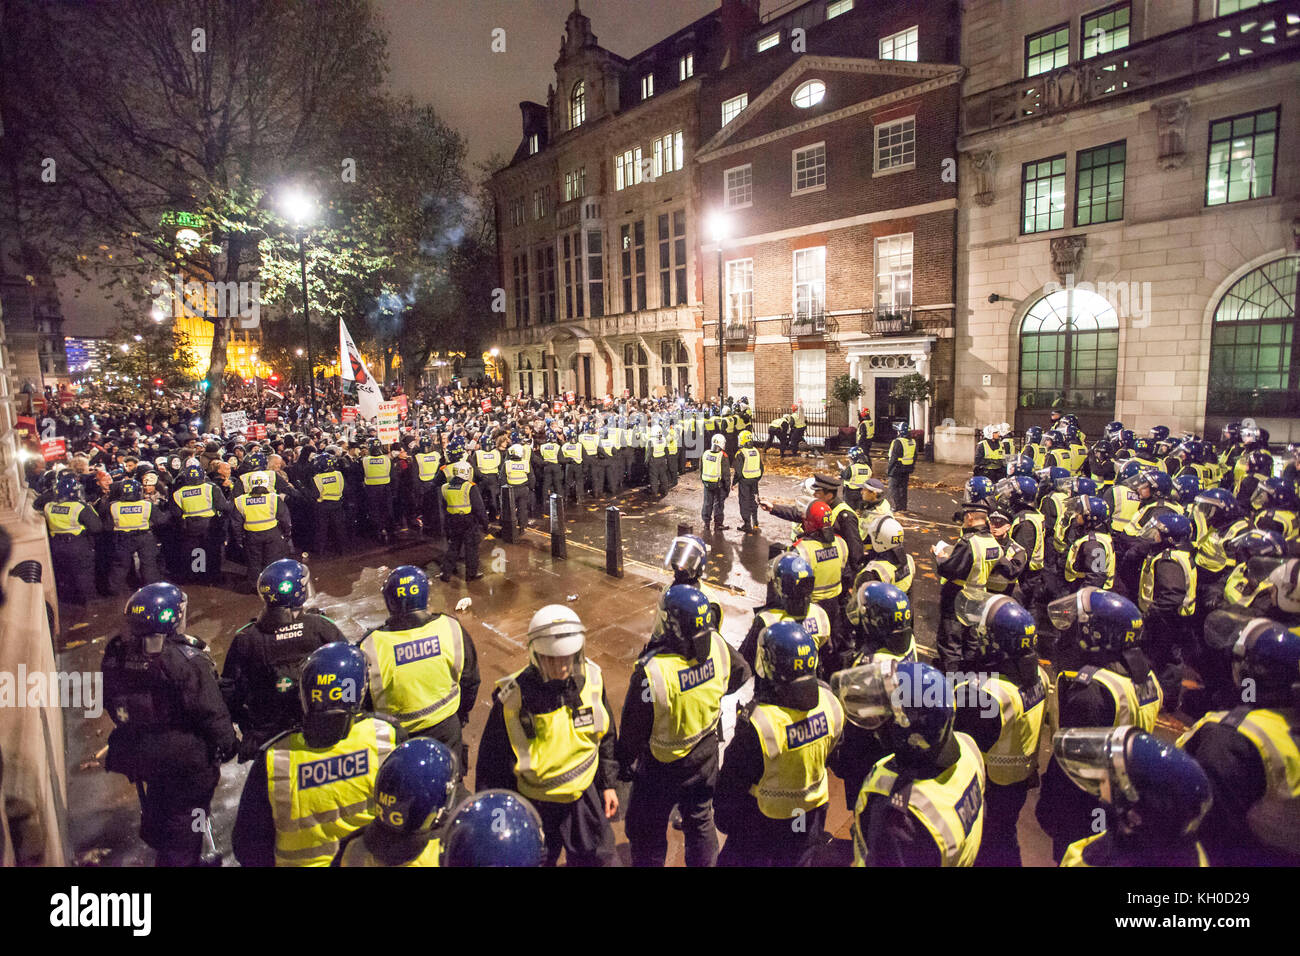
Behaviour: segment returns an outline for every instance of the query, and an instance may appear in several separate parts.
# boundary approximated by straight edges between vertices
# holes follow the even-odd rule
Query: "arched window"
[[[1031,414],[1058,408],[1080,414],[1081,419],[1089,413],[1107,420],[1113,416],[1118,366],[1118,322],[1115,310],[1106,299],[1092,292],[1070,288],[1050,293],[1033,304],[1023,319],[1020,338],[1018,417],[1026,413],[1031,425],[1046,415]]]
[[[570,129],[577,128],[585,122],[585,81],[580,80],[573,87],[570,98]]]
[[[641,398],[648,397],[649,391],[649,377],[648,356],[644,348],[639,344],[629,344],[624,345],[625,386],[630,393],[632,397]]]
[[[1297,329],[1297,295],[1300,260],[1288,256],[1256,268],[1234,283],[1219,302],[1214,315],[1211,349],[1207,411],[1210,416],[1240,417],[1251,415],[1293,416],[1300,413],[1300,357],[1296,355]]]

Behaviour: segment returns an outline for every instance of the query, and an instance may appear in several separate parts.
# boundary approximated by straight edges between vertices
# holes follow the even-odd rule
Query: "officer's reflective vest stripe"
[[[1022,454],[1029,454],[1032,456],[1035,470],[1039,470],[1046,466],[1046,451],[1040,443],[1026,443],[1022,449]]]
[[[980,444],[983,454],[983,465],[987,466],[1000,465],[1005,457],[1002,444],[989,439],[983,439]]]
[[[415,458],[418,470],[417,477],[419,481],[426,482],[435,480],[441,463],[441,455],[435,451],[427,453],[416,453]]]
[[[1195,559],[1198,568],[1211,573],[1222,572],[1230,563],[1224,547],[1224,539],[1209,523],[1205,516],[1198,511],[1192,513],[1195,535],[1196,550]]]
[[[729,649],[717,631],[712,631],[709,657],[705,661],[695,662],[677,654],[657,654],[644,663],[644,669],[649,686],[654,715],[649,743],[652,756],[661,763],[669,763],[685,757],[718,726],[721,714],[721,701],[729,683],[731,671]]]
[[[1159,560],[1172,560],[1183,570],[1186,585],[1185,594],[1177,612],[1182,616],[1190,616],[1195,613],[1197,578],[1196,569],[1188,553],[1181,549],[1169,549],[1147,557],[1142,565],[1139,593],[1139,607],[1146,614],[1154,597],[1155,565]]]
[[[1300,523],[1295,512],[1278,509],[1267,509],[1256,514],[1253,521],[1254,527],[1263,530],[1272,530],[1279,531],[1287,541],[1295,540],[1300,529]]]
[[[1024,524],[1028,524],[1033,527],[1035,532],[1033,546],[1030,552],[1028,571],[1042,571],[1045,561],[1045,543],[1044,516],[1038,511],[1027,511],[1017,516],[1012,523],[1010,534],[1014,538],[1019,527]]]
[[[118,501],[110,504],[110,512],[115,530],[124,533],[149,530],[152,505],[149,501],[124,502]]]
[[[897,464],[905,467],[912,466],[915,458],[916,444],[915,440],[908,438],[896,438],[894,441],[900,445],[900,451],[897,457]]]
[[[791,420],[794,427],[798,429],[806,428],[806,422],[802,412],[796,412],[792,413]]]
[[[520,461],[512,459],[505,462],[506,481],[509,486],[519,486],[527,483],[530,472],[528,460]]]
[[[818,601],[836,598],[842,593],[842,573],[847,564],[849,555],[848,548],[842,537],[835,535],[831,543],[805,537],[799,539],[794,548],[810,565],[814,573],[814,586],[811,600]]]
[[[838,500],[832,508],[831,519],[832,527],[838,527],[841,516],[846,514],[852,519],[856,520],[858,516],[855,510],[845,502]]]
[[[849,475],[845,482],[845,487],[857,490],[861,490],[865,485],[866,481],[872,477],[872,466],[868,463],[854,463],[849,465]]]
[[[1005,786],[1021,782],[1032,776],[1037,767],[1037,755],[1050,682],[1046,673],[1040,666],[1036,685],[1027,691],[1002,677],[990,677],[980,687],[998,702],[1002,724],[1000,735],[984,756],[988,777],[993,784]],[[967,705],[971,704],[968,690]]]
[[[721,452],[708,451],[702,454],[702,481],[709,483],[716,483],[721,480],[722,466],[725,455]]]
[[[883,498],[870,506],[865,506],[859,517],[859,535],[861,540],[865,542],[870,538],[870,524],[877,518],[883,516],[892,516],[893,510],[888,500]]]
[[[359,836],[347,842],[343,849],[343,854],[339,864],[342,867],[386,867],[390,864],[383,863],[366,848],[363,837]],[[404,867],[438,867],[441,850],[441,840],[435,837],[430,839],[420,854],[413,859],[400,865]]]
[[[578,443],[565,443],[561,449],[564,456],[567,461],[575,464],[580,464],[583,459],[583,454],[584,450],[582,445]]]
[[[44,513],[50,535],[80,535],[86,530],[80,519],[81,511],[87,506],[83,503],[79,502],[49,502],[44,507]]]
[[[587,457],[592,457],[596,455],[601,441],[595,433],[584,433],[579,436],[579,441]]]
[[[996,538],[988,534],[976,533],[966,538],[971,554],[971,567],[965,578],[948,579],[940,576],[941,584],[951,583],[959,585],[965,590],[975,590],[984,589],[995,565],[1003,556],[1002,549]]]
[[[618,445],[615,438],[610,434],[599,439],[599,449],[604,452],[607,457],[612,457],[618,450]]]
[[[1136,491],[1124,485],[1116,483],[1114,487],[1113,498],[1115,507],[1111,522],[1112,533],[1119,534],[1134,535],[1137,530],[1134,526],[1134,521],[1142,505],[1142,501]]]
[[[1106,831],[1074,842],[1069,845],[1063,855],[1059,866],[1063,868],[1068,867],[1091,867],[1084,858],[1084,851],[1090,845],[1105,836]],[[1198,859],[1198,867],[1210,867],[1209,859],[1201,845],[1198,841],[1195,845]]]
[[[367,456],[362,461],[365,485],[381,485],[388,484],[390,480],[391,460],[388,456]]]
[[[336,854],[341,840],[373,820],[373,788],[379,767],[395,745],[395,730],[390,723],[370,717],[356,719],[347,737],[324,749],[310,749],[301,733],[294,733],[272,744],[265,754],[268,794],[276,830],[275,855],[277,866],[328,866]],[[312,687],[312,693],[326,693]]]
[[[475,453],[475,464],[478,471],[485,476],[492,477],[496,476],[500,469],[502,459],[499,451],[494,449],[489,452],[479,448]]]
[[[657,440],[652,440],[650,444],[650,454],[653,459],[661,459],[666,458],[668,451],[668,446],[666,442],[661,439]]]
[[[826,803],[829,795],[826,761],[843,731],[844,717],[841,705],[826,685],[818,683],[819,699],[814,709],[804,711],[764,703],[753,707],[749,718],[758,736],[764,760],[764,769],[760,780],[750,788],[760,812],[769,819],[790,820],[800,811],[807,813]]]
[[[262,477],[268,490],[276,488],[276,473],[269,470],[259,470],[246,473],[240,476],[243,487],[245,493],[251,493],[254,483],[254,479],[258,477]]]
[[[215,511],[213,503],[212,485],[206,482],[200,484],[183,486],[174,491],[172,495],[173,501],[182,512],[182,518],[211,517],[215,516]]]
[[[584,659],[585,679],[581,693],[581,705],[576,712],[564,704],[548,714],[531,714],[533,735],[529,736],[521,720],[522,692],[517,681],[522,669],[497,682],[508,737],[516,759],[515,772],[519,792],[530,799],[558,803],[575,803],[594,781],[598,766],[600,741],[612,725],[612,719],[602,702],[603,674],[595,663]]]
[[[750,447],[746,447],[739,450],[739,454],[741,461],[741,477],[747,479],[759,479],[763,473],[761,453],[757,449]]]
[[[453,463],[447,462],[441,466],[439,470],[445,482],[450,482],[453,478]]]
[[[1074,473],[1080,473],[1087,458],[1087,446],[1078,443],[1068,446],[1068,450],[1070,457],[1070,470]]]
[[[1227,603],[1244,608],[1249,606],[1258,596],[1273,586],[1267,579],[1253,583],[1248,576],[1246,564],[1238,564],[1229,575],[1224,584],[1224,593]]]
[[[450,515],[466,515],[471,513],[472,509],[470,497],[473,482],[465,481],[456,486],[451,483],[443,484],[442,493],[446,507],[446,512]]]
[[[1300,844],[1300,714],[1294,708],[1284,709],[1253,708],[1242,706],[1230,711],[1213,712],[1206,715],[1177,741],[1182,748],[1204,723],[1218,723],[1235,730],[1252,743],[1259,755],[1265,773],[1265,794],[1246,812],[1246,821],[1251,831],[1261,843],[1295,854]]]
[[[1058,676],[1058,691],[1054,698],[1054,703],[1059,705],[1060,696],[1059,685],[1062,679],[1085,685],[1094,681],[1106,688],[1113,701],[1115,714],[1112,726],[1132,724],[1147,732],[1152,732],[1163,701],[1163,689],[1150,671],[1140,689],[1131,678],[1107,669],[1089,665],[1078,671],[1062,671]],[[1053,719],[1053,726],[1059,726],[1059,720]]]
[[[985,768],[983,760],[973,740],[965,733],[955,732],[954,739],[959,743],[959,759],[938,777],[930,779],[914,779],[904,785],[898,794],[893,793],[899,777],[887,765],[894,759],[892,755],[881,759],[873,769],[858,795],[853,828],[856,866],[865,866],[869,853],[861,826],[869,794],[877,794],[889,799],[896,805],[904,805],[932,836],[939,851],[942,866],[973,866],[982,838],[984,815]]]
[[[907,562],[905,568],[899,568],[893,562],[882,559],[873,559],[865,564],[864,571],[873,572],[878,580],[888,583],[892,583],[905,593],[910,593],[910,587],[913,582],[915,571],[915,561],[911,555],[906,555]]]
[[[404,630],[377,630],[364,637],[360,645],[369,663],[368,680],[375,709],[393,715],[410,734],[431,727],[457,713],[460,702],[459,682],[464,666],[463,631],[457,622],[447,616],[439,616],[416,628]]]
[[[799,623],[814,640],[820,650],[829,640],[831,631],[829,617],[825,610],[817,605],[810,603],[808,613],[804,618],[798,618],[778,608],[758,612],[756,616],[766,628],[783,621],[793,621]]]
[[[317,501],[341,501],[344,483],[343,475],[337,471],[319,473],[313,477],[313,482],[317,491]]]
[[[236,498],[235,505],[244,520],[244,530],[251,532],[269,530],[277,525],[278,495],[242,495]]]
[[[559,460],[559,453],[560,449],[559,445],[553,442],[542,443],[539,449],[540,454],[545,464],[558,464]]]
[[[675,456],[678,451],[678,447],[680,424],[668,430],[666,436],[667,450],[669,455]]]
[[[1071,518],[1064,507],[1069,495],[1063,492],[1054,492],[1047,497],[1056,504],[1055,512],[1056,516],[1053,525],[1051,533],[1052,546],[1056,551],[1061,552],[1066,550],[1066,532]]]
[[[1010,437],[1004,437],[1001,441],[1001,447],[1004,458],[1010,458],[1015,456],[1014,440]]]
[[[859,423],[860,427],[865,426],[865,437],[869,440],[874,438],[875,434],[875,424],[874,420],[869,415],[867,418]]]
[[[1105,567],[1106,579],[1101,587],[1105,590],[1110,590],[1114,582],[1115,568],[1115,554],[1112,540],[1109,534],[1095,532],[1091,532],[1073,541],[1068,552],[1064,572],[1065,580],[1070,583],[1083,579],[1087,572],[1097,573],[1091,567],[1083,571],[1076,570],[1075,565],[1078,554],[1085,543],[1094,542],[1102,547],[1106,556],[1106,563]]]

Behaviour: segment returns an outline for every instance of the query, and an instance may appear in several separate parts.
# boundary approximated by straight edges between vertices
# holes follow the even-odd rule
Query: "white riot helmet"
[[[524,449],[522,444],[515,443],[509,447],[508,452],[511,458],[517,460],[521,460],[524,455]]]
[[[453,477],[466,481],[471,480],[473,473],[472,467],[468,461],[461,460],[452,464],[452,473]]]
[[[540,669],[538,655],[556,658],[572,657],[575,667],[580,662],[585,644],[585,628],[575,611],[566,605],[552,604],[542,608],[533,615],[528,630],[529,662]]]
[[[1289,559],[1271,572],[1267,579],[1274,587],[1274,598],[1277,608],[1287,614],[1300,614],[1300,559]]]
[[[904,532],[900,523],[890,515],[881,515],[874,519],[868,528],[868,534],[873,551],[877,553],[885,553],[902,546],[904,542]]]
[[[726,440],[724,435],[720,434],[714,434],[712,438],[711,445],[712,449],[717,451],[724,450],[726,446]]]

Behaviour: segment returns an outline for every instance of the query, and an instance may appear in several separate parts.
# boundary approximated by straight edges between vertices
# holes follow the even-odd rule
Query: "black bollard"
[[[514,495],[514,486],[506,485],[500,489],[501,538],[506,542],[514,544],[516,537]]]
[[[617,506],[611,506],[606,509],[606,574],[620,578],[624,577],[620,512]]]
[[[779,601],[775,591],[774,581],[768,580],[766,587],[765,606],[770,607],[775,607]],[[779,544],[769,544],[768,552],[768,558],[769,564],[775,558],[786,551],[787,548]]]
[[[567,545],[565,534],[564,499],[553,492],[549,497],[550,517],[551,557],[567,559]]]

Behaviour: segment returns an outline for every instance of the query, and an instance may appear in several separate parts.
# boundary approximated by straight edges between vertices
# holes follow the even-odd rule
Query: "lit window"
[[[1273,109],[1213,121],[1210,126],[1206,192],[1206,206],[1213,206],[1274,195],[1274,177],[1276,162],[1279,110]]]
[[[539,150],[539,134],[531,134],[528,142],[529,150],[529,155],[535,155]]]
[[[876,281],[875,308],[877,314],[909,311],[912,305],[913,234],[905,234],[876,238],[874,254]]]
[[[577,128],[585,121],[585,81],[579,81],[573,88],[570,99],[570,129]]]
[[[684,166],[683,134],[681,130],[653,140],[653,177],[657,178],[663,174],[679,170]]]
[[[794,352],[793,373],[794,401],[801,406],[805,414],[824,412],[826,400],[826,349],[803,349]]]
[[[915,117],[913,116],[876,126],[875,172],[883,172],[889,170],[910,168],[915,166]]]
[[[724,175],[725,189],[725,208],[740,208],[752,205],[752,165],[747,165],[727,170]]]
[[[1218,0],[1218,5],[1217,16],[1221,17],[1253,8],[1258,6],[1262,3],[1271,3],[1275,0]]]
[[[833,0],[828,5],[826,11],[826,19],[829,20],[834,18],[853,9],[854,4],[852,0]]]
[[[642,148],[638,146],[616,155],[614,159],[615,169],[615,185],[616,191],[620,191],[628,187],[642,182]]]
[[[880,53],[878,57],[882,60],[918,61],[918,47],[919,27],[913,27],[881,39],[879,45]]]
[[[794,150],[792,155],[793,193],[824,188],[826,183],[826,155],[824,142],[807,147]]]
[[[1066,155],[1061,155],[1025,164],[1022,169],[1022,235],[1063,228],[1064,224]]]
[[[826,250],[824,246],[794,251],[794,295],[793,310],[796,318],[806,318],[824,315],[825,307],[825,256]]]
[[[585,166],[565,173],[564,195],[566,202],[585,196]]]
[[[1075,226],[1083,226],[1105,222],[1122,221],[1123,216],[1126,157],[1126,142],[1119,142],[1078,152],[1076,156]]]
[[[757,42],[757,52],[763,52],[777,46],[780,41],[780,32],[778,31],[760,38]]]
[[[679,80],[683,81],[693,77],[693,53],[681,57],[679,61]]]
[[[1025,76],[1030,77],[1051,71],[1067,65],[1069,61],[1069,28],[1067,24],[1025,37]]]
[[[1130,42],[1130,4],[1124,3],[1084,17],[1081,22],[1082,52],[1082,59],[1088,59],[1127,47]]]
[[[651,74],[642,75],[641,82],[641,97],[644,101],[654,95],[654,76],[652,72]]]
[[[724,101],[722,104],[722,126],[726,125],[734,119],[739,113],[745,109],[748,103],[748,93],[742,93],[740,95]]]
[[[819,80],[809,80],[798,87],[792,97],[793,104],[797,107],[806,109],[818,104],[823,100],[825,93],[825,84]]]
[[[747,321],[753,318],[753,259],[726,261],[726,319],[728,323],[739,321]]]

